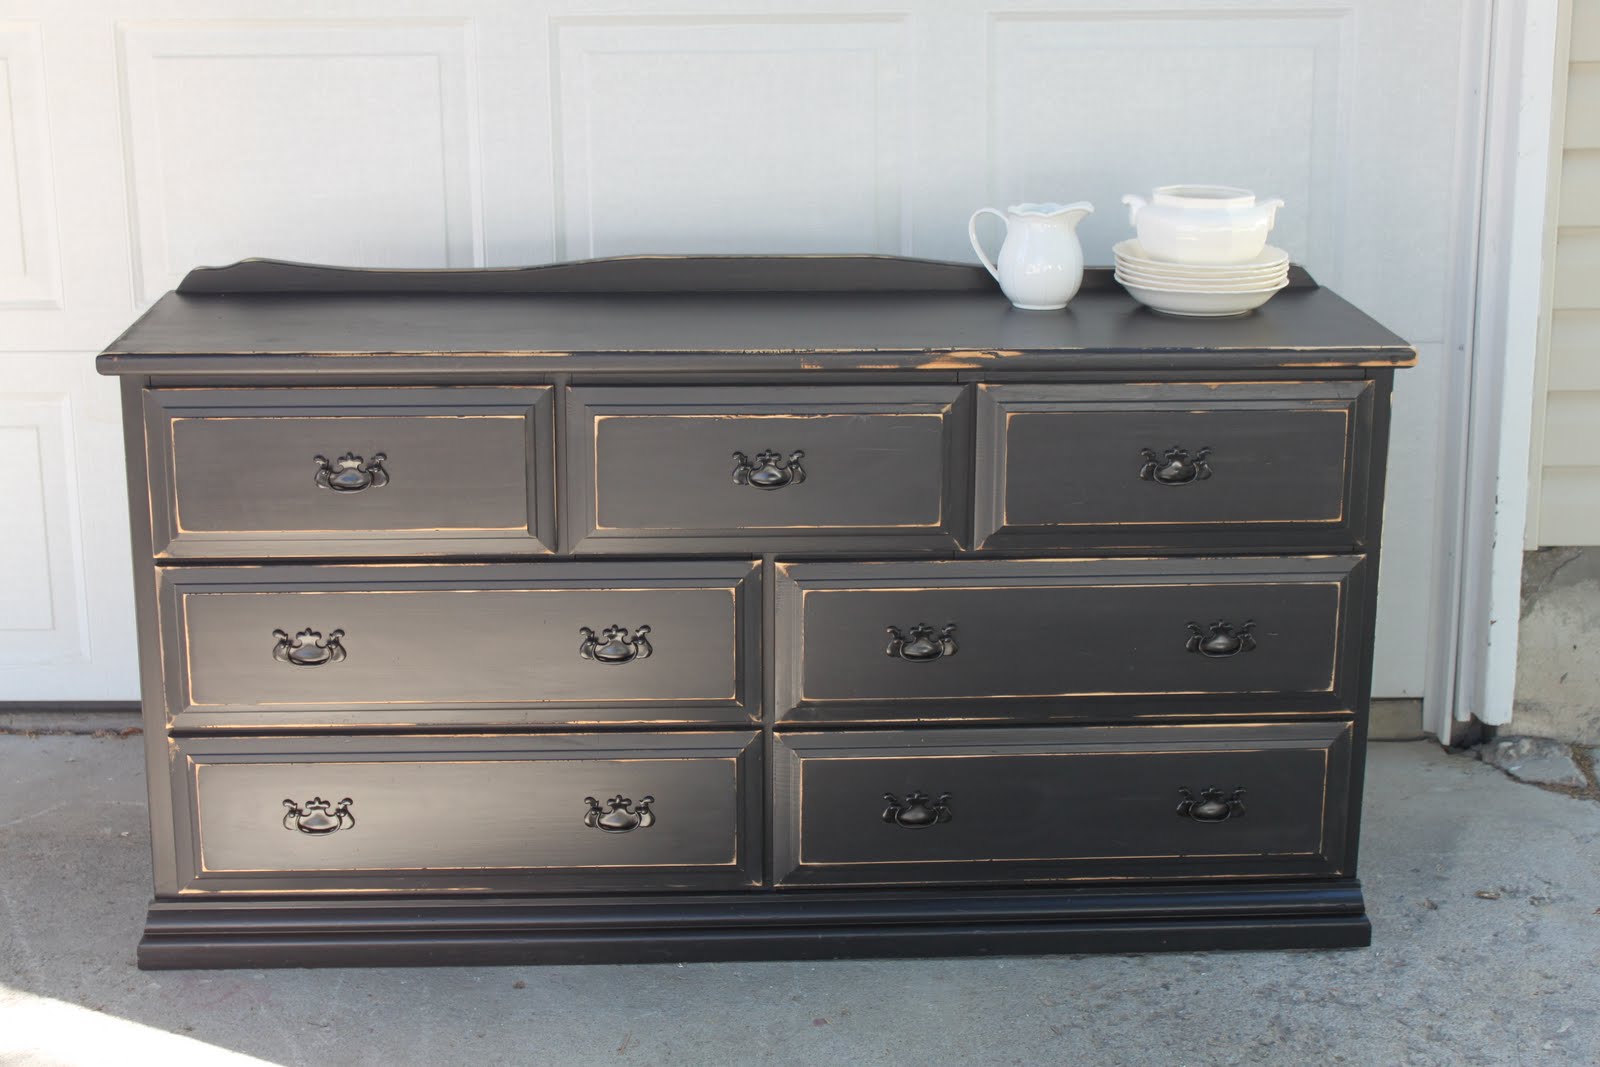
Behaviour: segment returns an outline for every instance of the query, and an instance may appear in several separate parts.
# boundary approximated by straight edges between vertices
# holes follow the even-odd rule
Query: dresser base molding
[[[1370,944],[1371,932],[1358,881],[1046,891],[1012,890],[781,893],[741,898],[716,896],[519,899],[445,899],[309,901],[154,901],[137,957],[142,969],[249,967],[659,963],[781,959],[807,959],[1362,947]]]

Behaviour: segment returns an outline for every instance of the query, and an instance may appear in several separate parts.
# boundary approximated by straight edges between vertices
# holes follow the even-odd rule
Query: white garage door
[[[1081,227],[1090,262],[1108,262],[1110,245],[1128,232],[1118,196],[1168,182],[1226,182],[1286,198],[1276,238],[1316,275],[1421,347],[1422,366],[1399,376],[1376,690],[1381,695],[1420,694],[1431,579],[1441,401],[1464,308],[1456,299],[1474,242],[1470,228],[1480,71],[1473,47],[1485,4],[1408,0],[1039,3],[690,0],[589,3],[535,0],[0,0],[0,572],[0,699],[131,699],[137,694],[115,388],[92,375],[89,358],[192,266],[257,256],[382,266],[502,265],[641,252],[863,251],[970,260],[964,225],[974,207],[1033,199],[1093,200],[1101,210]]]

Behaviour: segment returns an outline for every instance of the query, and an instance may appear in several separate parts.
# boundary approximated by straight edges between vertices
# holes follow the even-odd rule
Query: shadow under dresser
[[[193,272],[98,358],[100,372],[122,377],[156,886],[138,956],[142,967],[646,961],[1363,945],[1371,938],[1356,872],[1391,375],[1415,350],[1302,272],[1262,310],[1233,320],[1168,319],[1139,306],[1099,270],[1065,313],[1014,311],[981,268],[886,257],[644,257],[507,270],[369,271],[254,261]]]

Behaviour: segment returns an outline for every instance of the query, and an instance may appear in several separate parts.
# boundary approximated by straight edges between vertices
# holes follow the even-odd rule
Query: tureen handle
[[[1135,194],[1125,194],[1122,198],[1122,203],[1129,207],[1129,225],[1136,225],[1136,220],[1139,212],[1149,204],[1144,198]]]

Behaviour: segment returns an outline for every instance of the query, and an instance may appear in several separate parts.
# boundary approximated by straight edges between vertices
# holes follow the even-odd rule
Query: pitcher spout
[[[1082,201],[1062,206],[1055,214],[1066,222],[1070,227],[1075,227],[1081,219],[1095,211],[1094,207],[1091,202]]]

